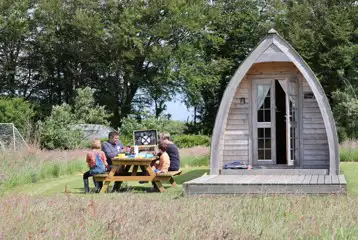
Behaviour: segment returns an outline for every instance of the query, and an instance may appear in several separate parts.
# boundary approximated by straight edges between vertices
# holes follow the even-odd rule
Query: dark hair
[[[167,147],[168,146],[164,143],[160,143],[158,146],[158,148],[164,152],[166,151]]]
[[[110,139],[115,136],[119,136],[119,133],[115,131],[111,132],[110,132],[108,136],[108,139]]]

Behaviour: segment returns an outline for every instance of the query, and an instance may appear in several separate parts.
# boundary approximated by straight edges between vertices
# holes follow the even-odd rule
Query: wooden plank
[[[248,119],[248,115],[246,114],[245,114],[229,113],[228,118],[228,120],[234,119],[233,120],[237,119],[240,120],[240,119],[242,120],[246,120]]]
[[[309,129],[305,128],[305,125],[303,129],[303,133],[304,135],[307,134],[324,134],[326,133],[326,129],[325,128],[321,129]]]
[[[248,134],[241,134],[239,135],[225,135],[224,138],[224,144],[229,143],[233,140],[248,140],[249,136]]]
[[[305,125],[310,124],[324,124],[323,119],[324,118],[305,118],[307,119],[303,119],[303,122]]]
[[[312,175],[303,175],[305,176],[303,182],[302,180],[302,184],[309,184],[311,179]]]
[[[339,182],[340,184],[339,179],[337,175],[331,175],[332,179],[331,177],[332,183],[333,184],[339,184]]]
[[[312,155],[313,156],[328,156],[329,154],[330,153],[326,150],[318,150],[320,149],[314,150],[309,150],[305,149],[304,152],[304,156]]]
[[[234,108],[230,108],[229,113],[230,114],[234,114],[238,115],[236,114],[248,115],[248,110],[247,108],[243,109]]]
[[[247,125],[249,124],[247,119],[228,119],[227,124],[236,124]]]
[[[225,143],[224,147],[224,151],[237,150],[244,150],[248,151],[249,147],[248,145],[226,145]]]
[[[328,140],[326,139],[322,140],[306,139],[303,141],[302,141],[304,145],[319,145],[323,144],[328,146]]]
[[[329,144],[314,144],[316,145],[312,144],[308,145],[304,144],[303,147],[304,150],[327,150],[325,151],[329,152],[328,145]]]
[[[225,142],[226,145],[248,145],[249,143],[247,139],[245,140],[230,140],[229,142]]]
[[[248,126],[247,124],[243,125],[245,124],[227,124],[225,128],[226,132],[228,130],[248,130]]]
[[[245,129],[239,130],[226,130],[224,133],[225,136],[232,135],[248,135],[249,133],[249,131],[247,127]]]
[[[301,184],[302,184],[304,180],[306,175],[299,175],[298,179],[297,180],[298,183]]]
[[[324,184],[325,182],[325,175],[318,175],[318,179],[317,184]]]
[[[319,175],[312,175],[310,182],[310,185],[315,184],[317,184],[318,178]]]
[[[325,134],[318,133],[316,134],[303,134],[303,139],[305,143],[306,141],[304,140],[323,140],[327,141],[327,135]]]
[[[321,112],[319,108],[309,107],[303,107],[303,114],[308,113],[317,113],[321,114]]]
[[[325,129],[324,123],[323,122],[321,123],[316,123],[304,124],[303,128],[306,129]]]
[[[341,185],[343,184],[344,185],[348,184],[347,183],[345,178],[344,175],[338,175],[339,181]]]
[[[326,158],[328,160],[320,161],[316,160],[312,160],[304,159],[304,166],[322,166],[322,168],[324,168],[329,165],[329,160],[330,159]]]
[[[248,161],[249,159],[249,157],[247,156],[230,156],[224,155],[222,156],[223,158],[223,163],[228,163],[234,160],[239,161]]]
[[[303,119],[307,119],[316,118],[320,119],[322,118],[322,114],[318,112],[304,112],[303,115]]]
[[[248,156],[248,151],[246,150],[247,151],[243,150],[244,151],[236,150],[237,151],[232,150],[230,151],[225,151],[223,152],[223,156]]]
[[[332,180],[331,175],[325,175],[324,183],[327,184],[331,184],[332,182]]]

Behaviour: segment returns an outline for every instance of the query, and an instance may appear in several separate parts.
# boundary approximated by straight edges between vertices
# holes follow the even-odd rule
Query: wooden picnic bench
[[[157,173],[156,178],[155,176],[154,180],[163,181],[169,181],[171,183],[172,187],[176,187],[177,186],[175,181],[173,177],[176,176],[180,175],[182,174],[182,170],[180,169],[177,171],[170,171],[166,173]]]
[[[151,158],[116,158],[118,157],[112,159],[113,166],[110,172],[102,174],[97,174],[93,176],[96,181],[105,181],[100,193],[106,193],[110,183],[120,181],[120,182],[127,181],[152,181],[156,185],[160,192],[162,192],[165,190],[160,181],[169,181],[174,188],[176,186],[175,179],[174,181],[173,176],[179,175],[183,172],[181,170],[172,172],[155,174],[151,167],[151,163],[157,160],[157,157]],[[122,166],[124,170],[120,176],[115,176],[118,169]],[[141,168],[142,174],[138,176],[138,168]],[[131,173],[129,170],[132,168]]]

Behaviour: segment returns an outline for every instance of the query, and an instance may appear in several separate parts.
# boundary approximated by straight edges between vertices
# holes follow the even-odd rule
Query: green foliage
[[[175,144],[180,148],[188,148],[198,146],[210,146],[210,137],[203,135],[178,135],[180,136],[175,136],[174,139]]]
[[[355,98],[354,92],[352,93],[346,89],[346,91],[340,91],[338,90],[332,93],[332,97],[335,102],[333,109],[334,116],[338,126],[338,133],[341,142],[346,140],[347,138],[354,139],[358,138],[358,100],[356,96]]]
[[[35,114],[35,112],[32,105],[28,102],[21,98],[0,98],[0,122],[5,123],[14,123],[15,126],[20,132],[22,135],[26,131],[26,127],[30,124],[32,124],[33,118]]]
[[[78,121],[73,113],[71,113],[71,107],[65,103],[60,106],[54,106],[50,116],[46,118],[44,122],[40,124],[39,128],[41,133],[40,140],[41,138],[41,146],[50,149],[60,148],[65,149],[72,149],[77,147],[80,142],[82,138],[82,134],[80,130],[73,130],[72,126],[78,123]]]
[[[52,110],[51,115],[47,117],[43,123],[39,122],[40,138],[41,146],[50,149],[60,148],[63,149],[72,149],[78,147],[82,140],[82,132],[73,128],[74,124],[85,123],[107,123],[106,118],[110,115],[105,112],[103,107],[96,106],[93,99],[92,90],[88,88],[83,89],[77,89],[78,95],[75,99],[73,108],[67,104],[63,104],[59,106],[54,106]]]
[[[72,110],[76,118],[77,120],[78,118],[79,123],[94,124],[100,124],[107,125],[109,124],[107,120],[106,119],[112,115],[107,112],[106,112],[105,108],[106,107],[97,105],[93,96],[93,91],[91,88],[87,87],[86,88],[77,90],[77,94]]]

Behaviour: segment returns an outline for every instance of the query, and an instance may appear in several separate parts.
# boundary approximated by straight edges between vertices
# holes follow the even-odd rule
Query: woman
[[[108,166],[107,160],[104,152],[100,150],[101,148],[101,141],[97,139],[96,139],[92,141],[91,148],[92,150],[88,152],[86,157],[86,161],[90,170],[83,174],[83,178],[84,184],[85,193],[89,193],[89,185],[88,178],[96,174],[101,174],[105,172],[105,170]],[[96,188],[96,192],[99,192],[102,187],[103,183],[104,182],[97,182],[93,179]]]

